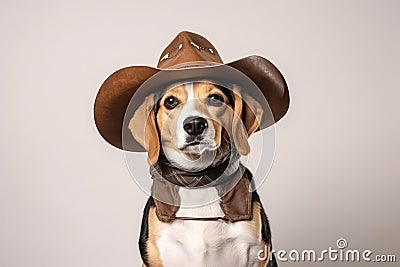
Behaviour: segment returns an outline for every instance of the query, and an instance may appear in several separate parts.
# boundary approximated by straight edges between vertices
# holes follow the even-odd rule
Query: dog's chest
[[[234,266],[239,267],[256,266],[257,258],[257,253],[262,245],[260,235],[256,233],[255,229],[250,221],[241,221],[232,223],[221,220],[215,221],[207,221],[175,220],[161,230],[158,242],[158,248],[163,266],[167,267],[186,266],[198,267],[203,266]],[[198,203],[199,198],[205,196],[208,198],[214,194],[216,201],[206,205],[190,208],[181,208],[176,215],[178,217],[223,217],[224,214],[220,207],[217,192],[215,188],[209,188],[194,191],[191,189],[181,189],[180,193],[181,203],[188,206],[194,201]]]

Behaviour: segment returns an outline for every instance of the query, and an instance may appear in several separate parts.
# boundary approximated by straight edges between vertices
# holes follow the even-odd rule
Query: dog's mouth
[[[196,141],[192,142],[188,144],[187,143],[185,147],[189,147],[198,145],[203,144],[199,141]]]
[[[179,147],[179,150],[183,152],[194,153],[199,154],[197,153],[201,153],[207,150],[211,151],[216,149],[216,146],[212,142],[205,140],[202,138],[195,138],[197,139],[187,140],[183,146]]]
[[[211,149],[214,147],[210,142],[202,141],[191,141],[193,142],[186,143],[181,147],[178,149],[182,151],[190,149],[194,149],[202,147],[207,147]]]

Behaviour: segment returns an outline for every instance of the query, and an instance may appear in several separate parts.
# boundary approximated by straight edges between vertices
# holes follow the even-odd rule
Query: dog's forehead
[[[183,96],[187,99],[190,95],[194,98],[201,98],[206,96],[211,93],[209,92],[214,92],[223,93],[223,94],[228,96],[227,92],[226,91],[221,89],[221,87],[213,83],[209,82],[190,82],[192,83],[187,83],[175,85],[168,87],[163,95],[163,97],[171,95],[179,95]],[[226,90],[229,91],[229,89]]]

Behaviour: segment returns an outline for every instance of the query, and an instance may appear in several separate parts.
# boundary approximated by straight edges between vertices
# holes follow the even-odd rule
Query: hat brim
[[[151,93],[160,93],[171,85],[181,82],[185,82],[206,80],[222,85],[228,84],[237,85],[242,88],[255,99],[263,99],[267,101],[261,101],[264,112],[272,116],[264,116],[258,130],[265,128],[280,120],[287,112],[289,105],[289,94],[287,85],[283,76],[277,68],[268,60],[259,56],[251,56],[226,64],[206,66],[191,68],[169,69],[161,69],[143,66],[126,67],[115,72],[106,79],[99,90],[94,105],[94,116],[97,129],[104,139],[113,146],[125,150],[135,152],[142,152],[146,150],[134,139],[127,126],[134,113],[140,105],[141,101],[131,101],[133,97],[142,100]]]

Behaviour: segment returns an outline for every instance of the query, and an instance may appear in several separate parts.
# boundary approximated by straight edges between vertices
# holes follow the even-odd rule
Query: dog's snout
[[[188,134],[193,136],[202,134],[204,131],[208,126],[207,122],[204,118],[200,117],[190,117],[184,120],[183,127],[184,129]]]

